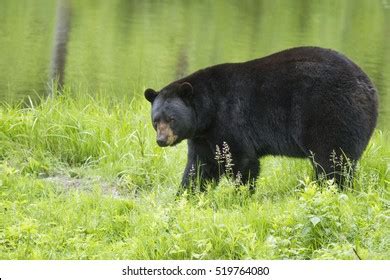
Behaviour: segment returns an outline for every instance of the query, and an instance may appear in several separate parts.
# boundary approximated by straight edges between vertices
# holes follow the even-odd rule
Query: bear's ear
[[[145,90],[144,95],[147,100],[152,103],[157,96],[158,93],[154,90],[149,88]]]
[[[188,82],[183,82],[180,86],[179,91],[180,95],[184,97],[191,97],[193,94],[193,89],[192,85]]]

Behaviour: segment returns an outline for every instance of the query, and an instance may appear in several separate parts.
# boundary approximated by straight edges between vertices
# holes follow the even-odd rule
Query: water
[[[380,92],[380,112],[379,127],[388,129],[390,118],[390,0],[345,0],[323,1],[300,0],[244,1],[170,1],[85,0],[71,2],[64,69],[64,84],[74,86],[88,93],[103,92],[113,96],[134,95],[140,98],[144,87],[160,88],[169,82],[204,67],[218,63],[251,60],[287,48],[302,45],[316,45],[335,49],[347,55],[364,69],[374,82]],[[59,18],[58,3],[67,1],[39,0],[0,0],[0,101],[13,102],[27,97],[45,94],[53,65],[55,40],[59,39],[56,30]]]

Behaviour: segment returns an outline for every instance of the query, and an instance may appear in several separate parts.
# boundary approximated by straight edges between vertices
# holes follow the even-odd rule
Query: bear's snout
[[[172,145],[176,141],[178,137],[173,132],[169,124],[170,123],[160,122],[157,126],[157,143],[160,147],[164,147]]]
[[[160,147],[164,147],[168,146],[167,141],[164,139],[159,139],[158,137],[157,142],[157,143]]]

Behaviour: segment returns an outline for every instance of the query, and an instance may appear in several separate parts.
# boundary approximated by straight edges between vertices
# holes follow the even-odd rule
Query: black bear
[[[172,146],[188,138],[188,161],[183,175],[182,186],[187,188],[195,176],[201,181],[201,187],[207,181],[217,181],[221,175],[221,169],[215,159],[217,146],[221,146],[225,142],[229,147],[233,162],[233,174],[240,173],[242,183],[249,183],[253,186],[259,172],[259,157],[267,155],[276,155],[311,158],[317,175],[332,178],[342,187],[345,174],[342,170],[342,165],[332,162],[331,157],[351,160],[353,171],[354,164],[361,156],[376,126],[378,106],[377,91],[368,77],[358,66],[342,54],[332,50],[315,47],[298,47],[279,52],[265,57],[241,63],[229,63],[212,66],[198,71],[186,77],[171,83],[158,92],[148,88],[143,95],[152,103],[152,123],[157,132],[157,143],[161,146]]]

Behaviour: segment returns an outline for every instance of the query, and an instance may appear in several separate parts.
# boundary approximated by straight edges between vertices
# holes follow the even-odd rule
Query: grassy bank
[[[268,157],[262,161],[261,176],[257,183],[257,192],[250,197],[244,188],[236,190],[227,178],[208,193],[174,199],[186,157],[186,143],[174,148],[161,149],[155,143],[155,135],[149,121],[149,104],[141,99],[137,102],[130,100],[111,101],[103,97],[77,97],[66,94],[25,107],[3,105],[0,111],[0,259],[244,259],[250,258],[335,259],[390,259],[390,132],[377,130],[358,167],[354,190],[340,192],[328,181],[320,186],[311,180],[312,168],[307,160]]]

